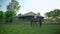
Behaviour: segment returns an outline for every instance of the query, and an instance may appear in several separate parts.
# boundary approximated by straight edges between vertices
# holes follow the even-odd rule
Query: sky
[[[19,13],[24,14],[31,11],[35,13],[38,13],[39,12],[43,17],[45,13],[55,9],[60,9],[60,0],[17,0],[21,6],[18,13],[19,15]],[[0,5],[2,5],[2,7],[0,7],[1,9],[0,10],[6,11],[6,6],[9,4],[10,0],[0,0]]]

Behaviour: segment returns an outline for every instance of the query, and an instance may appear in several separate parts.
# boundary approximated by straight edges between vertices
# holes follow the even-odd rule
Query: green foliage
[[[59,9],[56,9],[54,10],[46,13],[44,14],[48,17],[56,18],[55,19],[59,17],[60,15],[60,10]]]
[[[20,14],[17,15],[20,16],[21,16],[21,12]]]
[[[10,11],[6,11],[5,14],[5,21],[8,22],[12,22],[13,18],[14,16],[15,18],[15,12],[12,11],[14,10],[8,10]]]
[[[5,13],[5,21],[8,22],[12,22],[13,21],[13,17],[16,17],[16,14],[20,7],[18,2],[15,0],[10,0],[12,1],[8,4],[10,5],[7,5],[7,11]]]
[[[37,13],[37,16],[41,16],[40,13]]]
[[[45,16],[50,17],[50,12],[47,12],[45,15]]]
[[[3,18],[3,11],[0,11],[0,19]]]
[[[60,10],[58,9],[56,9],[54,10],[55,16],[59,16],[60,14]]]
[[[20,6],[19,7],[19,2],[18,2],[15,0],[11,0],[11,1],[7,7],[8,10],[10,10],[10,9],[15,11],[16,12],[19,10]]]
[[[3,20],[3,11],[0,11],[0,24]]]
[[[0,9],[2,7],[0,4]]]

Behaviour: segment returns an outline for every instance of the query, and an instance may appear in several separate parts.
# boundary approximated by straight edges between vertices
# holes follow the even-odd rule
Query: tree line
[[[55,21],[55,22],[60,20],[60,9],[55,9],[49,12],[47,12],[45,13],[46,19]]]

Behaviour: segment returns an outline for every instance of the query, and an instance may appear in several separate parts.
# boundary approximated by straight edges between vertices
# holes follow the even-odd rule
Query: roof
[[[33,12],[29,12],[20,16],[33,16],[37,14]]]

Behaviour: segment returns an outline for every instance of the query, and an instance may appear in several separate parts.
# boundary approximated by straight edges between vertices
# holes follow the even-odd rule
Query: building
[[[32,20],[30,19],[34,18],[35,14],[37,17],[41,17],[42,16],[37,16],[37,14],[33,12],[29,12],[27,13],[19,16],[17,17],[21,20]]]

